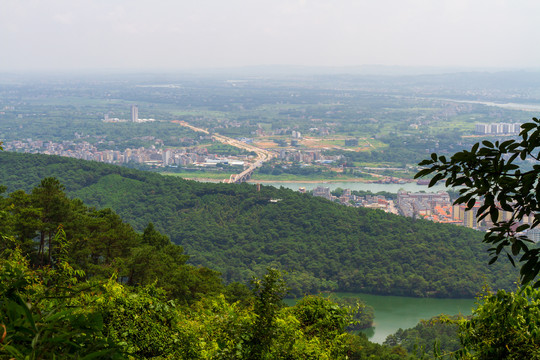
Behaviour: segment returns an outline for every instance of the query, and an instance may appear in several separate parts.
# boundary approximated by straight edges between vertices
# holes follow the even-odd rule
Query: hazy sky
[[[79,69],[176,69],[257,65],[356,66],[368,64],[418,66],[540,67],[540,1],[534,0],[241,0],[0,0],[0,70]]]

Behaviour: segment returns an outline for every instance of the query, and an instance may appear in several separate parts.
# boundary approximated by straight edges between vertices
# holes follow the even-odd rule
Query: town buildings
[[[521,123],[479,123],[475,125],[475,133],[482,135],[493,135],[514,134],[518,134],[521,129]]]
[[[434,213],[434,209],[437,207],[441,208],[451,206],[449,194],[447,192],[441,191],[434,193],[412,193],[404,191],[399,191],[397,198],[397,205],[402,215],[410,217],[430,215]]]
[[[446,223],[458,225],[478,230],[486,231],[494,226],[491,216],[487,216],[478,222],[477,214],[483,203],[478,200],[469,210],[465,204],[454,205],[451,201],[448,193],[441,191],[437,193],[412,193],[404,191],[399,191],[397,202],[400,215],[416,218],[420,218],[440,223]],[[499,209],[497,221],[509,221],[512,217],[512,212],[506,211]],[[533,229],[528,231],[525,235],[535,242],[540,240],[540,229]],[[522,221],[515,225],[516,229],[520,224],[532,224],[534,219],[533,215],[523,217]]]
[[[313,196],[320,197],[322,197],[329,200],[333,200],[332,201],[336,199],[331,193],[330,188],[328,187],[317,186],[317,187],[313,189]]]
[[[340,197],[332,195],[329,187],[318,186],[311,191],[313,196],[321,197],[333,201],[338,201],[342,204],[348,206],[363,207],[382,210],[386,212],[393,213],[397,215],[398,213],[393,200],[387,199],[383,196],[379,195],[368,195],[362,196],[354,195],[350,189],[344,189]],[[300,188],[299,192],[305,192],[305,188]]]
[[[238,155],[233,158],[221,157],[215,154],[208,154],[206,147],[200,147],[177,149],[162,148],[163,141],[150,136],[143,139],[155,142],[158,147],[154,145],[148,147],[128,148],[123,151],[117,150],[100,150],[94,145],[86,141],[64,141],[58,142],[46,141],[32,141],[30,138],[25,141],[15,141],[7,142],[3,145],[6,151],[11,151],[33,153],[41,153],[49,155],[56,155],[121,165],[129,163],[133,163],[152,166],[183,166],[206,167],[214,167],[219,163],[234,166],[243,166],[248,157],[245,155]]]

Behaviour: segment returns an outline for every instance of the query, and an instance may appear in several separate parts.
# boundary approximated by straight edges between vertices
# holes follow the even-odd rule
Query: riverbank
[[[249,184],[255,184],[259,183],[263,184],[298,183],[320,184],[331,183],[356,183],[371,184],[394,185],[401,185],[413,183],[417,182],[412,179],[401,179],[403,183],[382,183],[375,180],[371,180],[359,178],[334,178],[330,179],[326,178],[316,179],[261,179],[253,178],[247,181]],[[191,180],[203,182],[221,182],[230,176],[198,177],[187,176],[183,173],[179,173],[161,172],[162,175],[181,177],[186,180]]]
[[[401,190],[412,192],[426,192],[433,193],[447,190],[443,182],[439,183],[431,188],[426,185],[419,185],[414,181],[401,184],[397,183],[379,183],[356,178],[358,179],[320,179],[298,180],[262,180],[252,179],[248,182],[253,185],[258,183],[267,186],[282,187],[297,191],[301,188],[308,190],[312,190],[318,186],[330,187],[331,192],[338,188],[362,191],[369,191],[373,193],[383,192],[396,193]],[[183,178],[187,180],[193,180],[203,182],[212,182],[214,183],[221,182],[225,179],[207,178]],[[171,173],[166,175],[178,176],[178,174]]]
[[[259,183],[263,184],[266,183],[324,183],[347,182],[372,183],[377,183],[373,180],[369,180],[358,178],[334,178],[330,179],[326,178],[316,179],[311,178],[305,179],[261,179],[251,179],[246,182],[254,184]],[[174,176],[181,177],[186,180],[191,180],[205,182],[217,182],[222,181],[226,178],[228,179],[231,175],[225,176],[201,177],[185,176],[185,173],[179,173],[163,172],[159,174],[170,176]]]
[[[255,184],[258,183],[265,184],[263,183],[268,183],[272,184],[277,183],[277,184],[282,183],[309,183],[314,184],[335,183],[342,183],[346,182],[361,183],[378,183],[374,181],[369,181],[361,179],[330,179],[308,180],[263,180],[251,179],[246,182]]]
[[[346,182],[361,183],[369,184],[370,183],[378,184],[373,181],[368,181],[360,179],[356,180],[350,179],[332,179],[310,180],[261,180],[251,179],[246,182],[252,184],[266,184],[295,183],[325,184],[326,183],[342,183]],[[220,180],[213,178],[192,178],[182,177],[186,180],[191,180],[203,182],[220,182]],[[169,175],[175,176],[174,174],[163,173],[163,175]]]

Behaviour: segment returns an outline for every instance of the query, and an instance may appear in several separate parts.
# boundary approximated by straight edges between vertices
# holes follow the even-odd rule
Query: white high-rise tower
[[[138,122],[138,106],[136,105],[132,105],[131,108],[131,121],[134,122]]]

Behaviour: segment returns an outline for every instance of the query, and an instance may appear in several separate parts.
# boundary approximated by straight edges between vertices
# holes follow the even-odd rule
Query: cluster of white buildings
[[[131,116],[130,121],[134,123],[153,122],[157,120],[151,118],[149,119],[140,119],[138,116],[138,106],[136,105],[132,105],[131,108]],[[126,119],[120,119],[115,117],[111,118],[108,113],[105,113],[102,121],[105,122],[128,122],[128,120]]]
[[[440,191],[436,193],[413,193],[399,190],[397,198],[397,205],[401,214],[408,217],[412,217],[431,213],[437,207],[445,207],[452,206],[448,192]]]
[[[481,135],[514,134],[518,134],[521,129],[521,123],[492,123],[488,124],[484,123],[479,123],[475,125],[475,132]]]
[[[341,155],[335,156],[328,156],[322,155],[320,150],[298,150],[280,149],[279,152],[278,159],[289,162],[297,162],[309,164],[312,163],[331,163],[339,160],[343,157]]]
[[[448,193],[444,191],[440,191],[436,193],[412,193],[404,191],[398,192],[397,203],[400,214],[408,217],[421,218],[435,222],[453,224],[481,230],[492,224],[478,223],[476,217],[478,208],[481,206],[478,202],[471,210],[467,210],[466,205],[454,205],[452,202]]]
[[[359,207],[363,207],[382,210],[386,212],[397,214],[398,213],[393,200],[387,199],[383,196],[379,195],[369,195],[361,196],[353,195],[351,189],[345,189],[339,198],[333,195],[332,195],[329,187],[319,186],[313,189],[312,194],[314,196],[321,197],[333,201],[338,201],[343,205]],[[299,192],[305,192],[305,188],[301,188]]]

